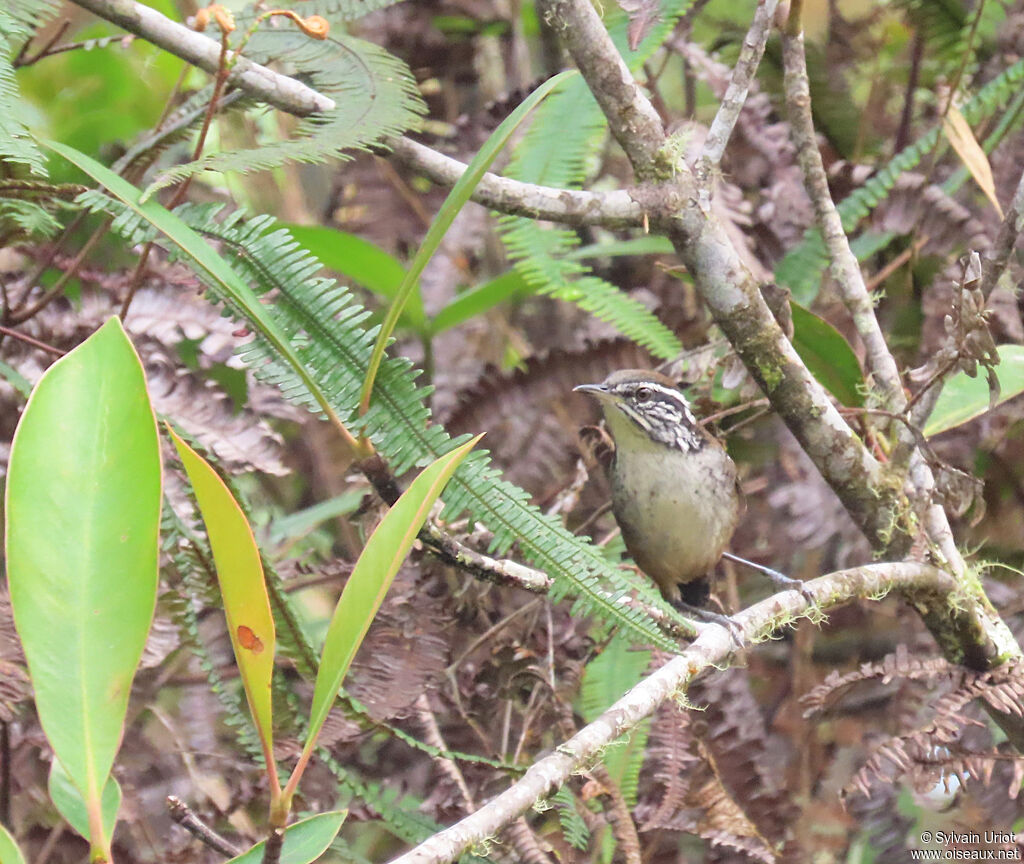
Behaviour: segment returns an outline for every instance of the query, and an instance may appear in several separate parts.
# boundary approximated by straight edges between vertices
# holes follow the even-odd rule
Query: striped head
[[[602,384],[584,384],[573,389],[593,395],[601,404],[608,427],[618,447],[630,440],[640,443],[647,441],[684,452],[700,450],[708,440],[698,425],[687,400],[671,379],[659,373],[647,370],[622,370],[611,374]]]

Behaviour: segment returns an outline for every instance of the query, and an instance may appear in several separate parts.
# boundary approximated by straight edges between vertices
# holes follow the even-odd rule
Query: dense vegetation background
[[[337,105],[303,120],[70,3],[16,0],[0,17],[0,454],[5,458],[30,388],[48,365],[118,313],[145,366],[152,402],[209,456],[244,503],[262,550],[281,639],[274,686],[279,762],[296,759],[311,686],[310,659],[352,565],[385,508],[380,492],[463,434],[484,432],[489,459],[468,462],[444,519],[404,565],[355,663],[295,806],[301,814],[348,806],[350,816],[323,861],[385,861],[488,802],[669,658],[679,630],[660,630],[645,608],[665,609],[624,560],[604,474],[595,407],[571,388],[619,368],[668,364],[740,464],[746,507],[732,550],[804,580],[874,562],[933,561],[971,589],[930,609],[858,584],[832,598],[854,602],[810,613],[794,593],[771,624],[792,623],[769,641],[762,630],[731,667],[706,675],[572,773],[570,781],[464,860],[523,861],[906,861],[928,831],[1013,831],[1019,823],[1020,738],[989,714],[1020,715],[1019,647],[978,657],[939,640],[944,621],[991,603],[1018,638],[1024,628],[1019,572],[1024,557],[1024,383],[1017,238],[1024,159],[1024,3],[992,0],[806,0],[801,11],[816,143],[887,345],[904,377],[894,405],[819,235],[787,107],[780,30],[774,27],[721,162],[702,163],[707,129],[722,102],[759,4],[732,0],[606,0],[596,8],[669,136],[659,174],[632,152],[591,95],[595,76],[575,76],[546,98],[490,170],[549,190],[590,189],[590,208],[523,202],[523,185],[464,206],[423,271],[395,332],[369,414],[356,410],[372,339],[459,171],[437,153],[467,163],[536,84],[570,65],[553,2],[452,0],[303,0],[294,11],[326,20],[330,38],[319,42],[279,17],[260,23],[242,55],[294,75]],[[206,539],[179,464],[166,447],[160,598],[114,772],[125,795],[113,853],[121,861],[223,861],[172,820],[164,801],[171,794],[243,850],[265,835],[266,785],[232,657]],[[706,216],[730,242],[802,359],[877,464],[928,464],[936,488],[866,483],[864,496],[824,481],[803,437],[742,348],[708,310],[704,278],[645,191],[704,165],[713,202]],[[0,591],[0,819],[33,863],[81,861],[88,846],[57,814],[46,791],[50,760],[3,587]],[[375,471],[305,407],[311,401],[244,311],[125,203],[37,140],[51,140],[96,159],[180,214],[263,298],[347,423],[367,431],[389,468]],[[730,614],[769,596],[769,581],[723,562],[715,594]],[[951,562],[926,512],[942,507],[968,564]],[[196,19],[193,0],[154,0],[150,5],[177,23]],[[964,837],[962,849],[1024,850],[1004,837],[990,843]],[[531,593],[510,560],[554,581]],[[232,49],[257,14],[237,3]],[[198,149],[197,136],[215,99],[224,99]],[[640,597],[628,609],[607,599],[618,590]],[[216,15],[206,30],[220,44]]]

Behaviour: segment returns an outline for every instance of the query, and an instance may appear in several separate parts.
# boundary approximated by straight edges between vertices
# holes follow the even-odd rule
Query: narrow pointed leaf
[[[313,697],[309,729],[304,755],[310,751],[333,703],[349,666],[392,582],[434,504],[457,467],[479,440],[479,436],[438,459],[422,471],[385,516],[368,541],[342,593],[328,629]]]
[[[993,173],[986,153],[972,132],[970,125],[963,113],[956,106],[951,106],[943,123],[943,131],[951,145],[976,183],[992,204],[1000,218],[1003,218],[1003,213],[997,197]]]
[[[544,82],[525,99],[495,130],[470,162],[465,171],[448,194],[411,263],[396,297],[391,306],[378,334],[370,360],[361,400],[364,407],[369,405],[373,384],[386,346],[400,315],[414,290],[424,269],[436,251],[448,229],[491,164],[533,109],[554,89],[576,74],[575,70],[567,70],[556,75]]]
[[[280,860],[280,864],[310,864],[322,855],[338,833],[347,814],[347,810],[325,812],[302,820],[286,828]],[[259,864],[262,860],[266,841],[261,841],[241,855],[232,859],[226,864]]]
[[[53,750],[86,803],[94,858],[109,857],[109,840],[102,827],[102,793],[120,743],[132,679],[141,656],[154,611],[157,585],[158,535],[161,498],[161,467],[155,419],[147,394],[143,368],[118,319],[113,318],[87,340],[51,366],[37,383],[17,429],[12,447],[6,493],[6,534],[8,577],[13,614],[28,662],[40,721]]]
[[[81,835],[88,838],[89,834],[88,812],[82,796],[61,765],[58,759],[54,759],[51,765],[48,781],[48,790],[50,797],[61,816]],[[109,776],[102,794],[102,816],[106,836],[112,837],[123,794],[114,776]]]
[[[261,739],[272,786],[276,787],[276,767],[273,759],[271,682],[276,640],[276,633],[258,546],[246,516],[223,481],[208,463],[168,426],[168,430],[188,475],[201,511],[213,554],[231,642],[251,712]]]

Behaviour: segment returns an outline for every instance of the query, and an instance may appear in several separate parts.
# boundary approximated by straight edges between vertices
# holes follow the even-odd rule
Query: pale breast
[[[703,577],[714,567],[735,530],[738,514],[735,465],[722,448],[709,441],[700,451],[682,454],[662,446],[638,449],[632,452],[618,451],[611,473],[614,512],[628,550],[640,568],[660,585],[662,592],[675,593],[675,585]]]

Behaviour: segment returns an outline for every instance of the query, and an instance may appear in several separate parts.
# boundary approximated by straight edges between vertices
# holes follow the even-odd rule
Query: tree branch
[[[563,784],[567,779],[597,757],[613,740],[628,732],[666,701],[679,698],[701,673],[724,666],[735,649],[735,636],[722,626],[709,625],[690,646],[633,688],[604,713],[551,753],[533,764],[521,779],[480,809],[395,859],[391,864],[440,864],[456,860],[465,851],[493,836]],[[833,573],[804,584],[816,605],[826,609],[859,597],[878,596],[894,589],[915,602],[944,606],[944,594],[952,590],[955,582],[946,574],[928,565],[913,563],[871,565]],[[798,591],[787,591],[775,595],[735,615],[732,619],[744,644],[749,645],[769,637],[774,631],[811,610],[808,600]]]
[[[73,0],[76,4],[138,36],[199,67],[212,74],[217,74],[219,68],[220,46],[218,42],[171,20],[150,7],[130,0]],[[295,79],[276,73],[264,66],[240,56],[228,76],[228,83],[241,88],[264,101],[284,111],[302,116],[334,109],[334,101]]]
[[[771,403],[875,547],[899,559],[909,547],[909,537],[900,533],[904,505],[898,488],[888,481],[878,462],[852,432],[821,385],[812,376],[771,313],[751,272],[747,269],[713,211],[708,190],[698,184],[685,163],[668,162],[665,134],[649,123],[637,128],[635,134],[644,140],[626,149],[644,160],[654,150],[649,162],[633,168],[639,176],[662,176],[663,183],[642,187],[635,196],[652,216],[652,227],[669,237],[715,319]],[[554,24],[604,110],[627,117],[646,117],[653,109],[638,88],[617,87],[606,93],[608,75],[594,69],[594,59],[616,51],[590,0],[539,0],[538,9]],[[613,115],[608,122],[624,136],[632,134],[632,127]],[[620,103],[629,94],[642,105],[628,109]]]
[[[607,119],[611,133],[626,153],[638,178],[644,180],[657,178],[660,169],[672,167],[663,164],[661,153],[666,138],[659,115],[642,92],[609,36],[601,19],[591,3],[587,0],[588,15],[577,0],[547,0],[537,4],[538,11],[550,27],[559,34],[587,82]]]
[[[575,226],[600,225],[609,228],[637,227],[644,223],[644,210],[631,196],[629,190],[598,192],[559,189],[522,182],[487,172],[474,191],[472,199],[478,203],[507,214],[564,223]],[[453,186],[467,169],[465,164],[408,138],[390,138],[384,142],[396,160],[419,171],[440,185]]]
[[[610,228],[636,227],[644,224],[645,212],[626,190],[603,193],[559,189],[530,184],[487,173],[472,194],[473,201],[504,213],[576,225],[600,225]],[[217,74],[220,51],[219,42],[169,19],[149,7],[131,0],[73,0],[76,4],[187,61],[213,74]],[[248,60],[242,55],[233,68],[227,83],[290,114],[302,116],[335,108],[333,100],[296,80]],[[452,186],[467,168],[464,164],[408,138],[390,138],[385,143],[397,160],[418,170],[437,183]]]
[[[716,166],[720,163],[733,130],[747,97],[750,86],[762,58],[772,23],[778,4],[778,0],[759,0],[754,19],[741,48],[730,82],[704,141],[701,158],[706,167]]]
[[[667,142],[650,123],[632,125],[621,118],[647,117],[653,110],[639,88],[626,86],[596,66],[594,57],[607,58],[615,49],[590,0],[538,0],[538,10],[558,31],[602,108],[616,137],[636,140],[620,142],[634,160],[634,171],[641,177],[661,177],[662,183],[649,186],[640,200],[652,215],[652,227],[669,237],[716,321],[778,413],[874,547],[890,558],[904,558],[918,527],[912,504],[925,511],[924,525],[939,559],[945,559],[960,577],[967,575],[943,509],[931,501],[934,477],[918,451],[911,451],[910,477],[917,493],[913,503],[907,499],[902,476],[885,471],[845,422],[818,381],[811,374],[775,320],[755,281],[713,212],[709,192],[683,164],[665,175]],[[1020,655],[1020,648],[981,590],[965,579],[962,583],[966,622],[954,624],[941,614],[925,614],[925,620],[949,660],[983,668]],[[999,722],[1016,723],[1008,714]],[[898,372],[891,386],[899,387]],[[637,105],[622,104],[631,97]]]
[[[785,97],[790,128],[807,189],[831,262],[830,270],[865,348],[868,371],[880,395],[883,409],[901,413],[907,405],[897,364],[889,349],[875,313],[874,304],[865,284],[859,264],[851,249],[837,209],[832,199],[814,128],[811,110],[811,98],[802,31],[790,34],[788,26],[782,37]]]

